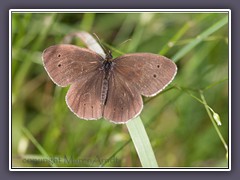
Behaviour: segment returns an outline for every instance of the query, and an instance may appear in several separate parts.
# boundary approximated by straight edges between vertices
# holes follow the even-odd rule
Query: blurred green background
[[[126,125],[116,125],[105,120],[91,121],[80,120],[69,110],[65,102],[65,95],[68,89],[58,87],[51,81],[43,67],[41,57],[43,50],[51,45],[59,44],[66,34],[85,30],[90,33],[96,33],[102,42],[113,51],[113,57],[119,56],[123,53],[144,52],[159,53],[175,61],[178,67],[178,72],[173,82],[159,95],[150,99],[144,98],[145,104],[141,117],[144,123],[156,157],[160,167],[228,167],[228,162],[226,155],[226,150],[213,125],[201,99],[200,89],[208,105],[220,116],[222,124],[218,128],[224,140],[228,143],[228,62],[228,30],[227,13],[145,13],[22,13],[12,12],[12,151],[12,167],[49,167],[53,166],[60,167],[141,167],[137,154],[129,135]],[[219,21],[224,22],[221,26],[216,26]]]

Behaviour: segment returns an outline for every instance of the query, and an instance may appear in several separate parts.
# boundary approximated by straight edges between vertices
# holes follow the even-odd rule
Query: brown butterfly
[[[65,87],[71,85],[66,96],[66,102],[71,111],[81,119],[92,120],[103,118],[115,123],[124,123],[140,114],[143,108],[143,103],[141,95],[149,97],[157,94],[167,86],[173,79],[177,71],[177,67],[174,62],[164,56],[148,53],[139,53],[127,54],[113,59],[110,53],[105,59],[98,54],[88,49],[78,47],[73,45],[65,44],[51,46],[44,50],[42,58],[43,58],[44,67],[52,81],[59,86]]]

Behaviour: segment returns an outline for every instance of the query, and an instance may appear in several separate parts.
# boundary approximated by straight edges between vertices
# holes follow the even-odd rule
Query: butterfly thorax
[[[114,65],[112,63],[114,62],[106,60],[103,62],[103,68],[106,74],[108,72],[112,69],[112,65]]]

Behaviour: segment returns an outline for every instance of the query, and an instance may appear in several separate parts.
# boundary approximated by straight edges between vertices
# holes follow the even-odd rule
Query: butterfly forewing
[[[140,114],[141,111],[143,107],[143,104],[142,99],[140,94],[135,87],[131,86],[127,79],[123,76],[114,71],[113,71],[110,77],[109,82],[109,86],[107,100],[104,108],[104,112],[103,117],[106,119],[116,123],[126,123],[128,120],[133,118]]]
[[[114,60],[115,64],[113,72],[115,72],[124,79],[132,86],[133,86],[137,89],[139,93],[145,96],[154,96],[166,87],[173,79],[177,71],[177,68],[174,62],[165,57],[149,53],[136,53],[134,54],[129,54],[119,57]]]
[[[96,71],[101,64],[103,60],[101,56],[87,49],[76,47],[78,46],[70,45],[65,44],[67,45],[62,44],[64,45],[57,45],[51,46],[45,50],[44,49],[43,56],[42,55],[44,66],[50,77],[56,84],[63,87],[73,83],[77,81],[79,81],[79,77],[89,76],[88,75],[88,73],[91,72]]]

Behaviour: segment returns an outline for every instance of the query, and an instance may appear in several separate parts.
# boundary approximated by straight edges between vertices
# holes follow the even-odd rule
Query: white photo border
[[[229,9],[10,9],[9,12],[9,171],[231,171],[231,10]],[[77,167],[62,167],[58,168],[42,167],[29,167],[31,168],[25,167],[12,167],[12,81],[11,83],[12,77],[11,67],[12,57],[12,23],[11,25],[12,19],[12,13],[63,13],[61,12],[74,13],[124,13],[128,12],[129,13],[142,13],[140,12],[149,13],[190,13],[228,13],[229,47],[229,59],[228,74],[229,80],[228,78],[229,110],[229,122],[228,120],[229,126],[228,133],[229,143],[229,147],[228,168],[216,167],[203,167],[200,168],[196,167],[176,167],[142,168],[143,167],[135,168],[120,167],[114,168],[105,168],[91,167],[87,168]]]

